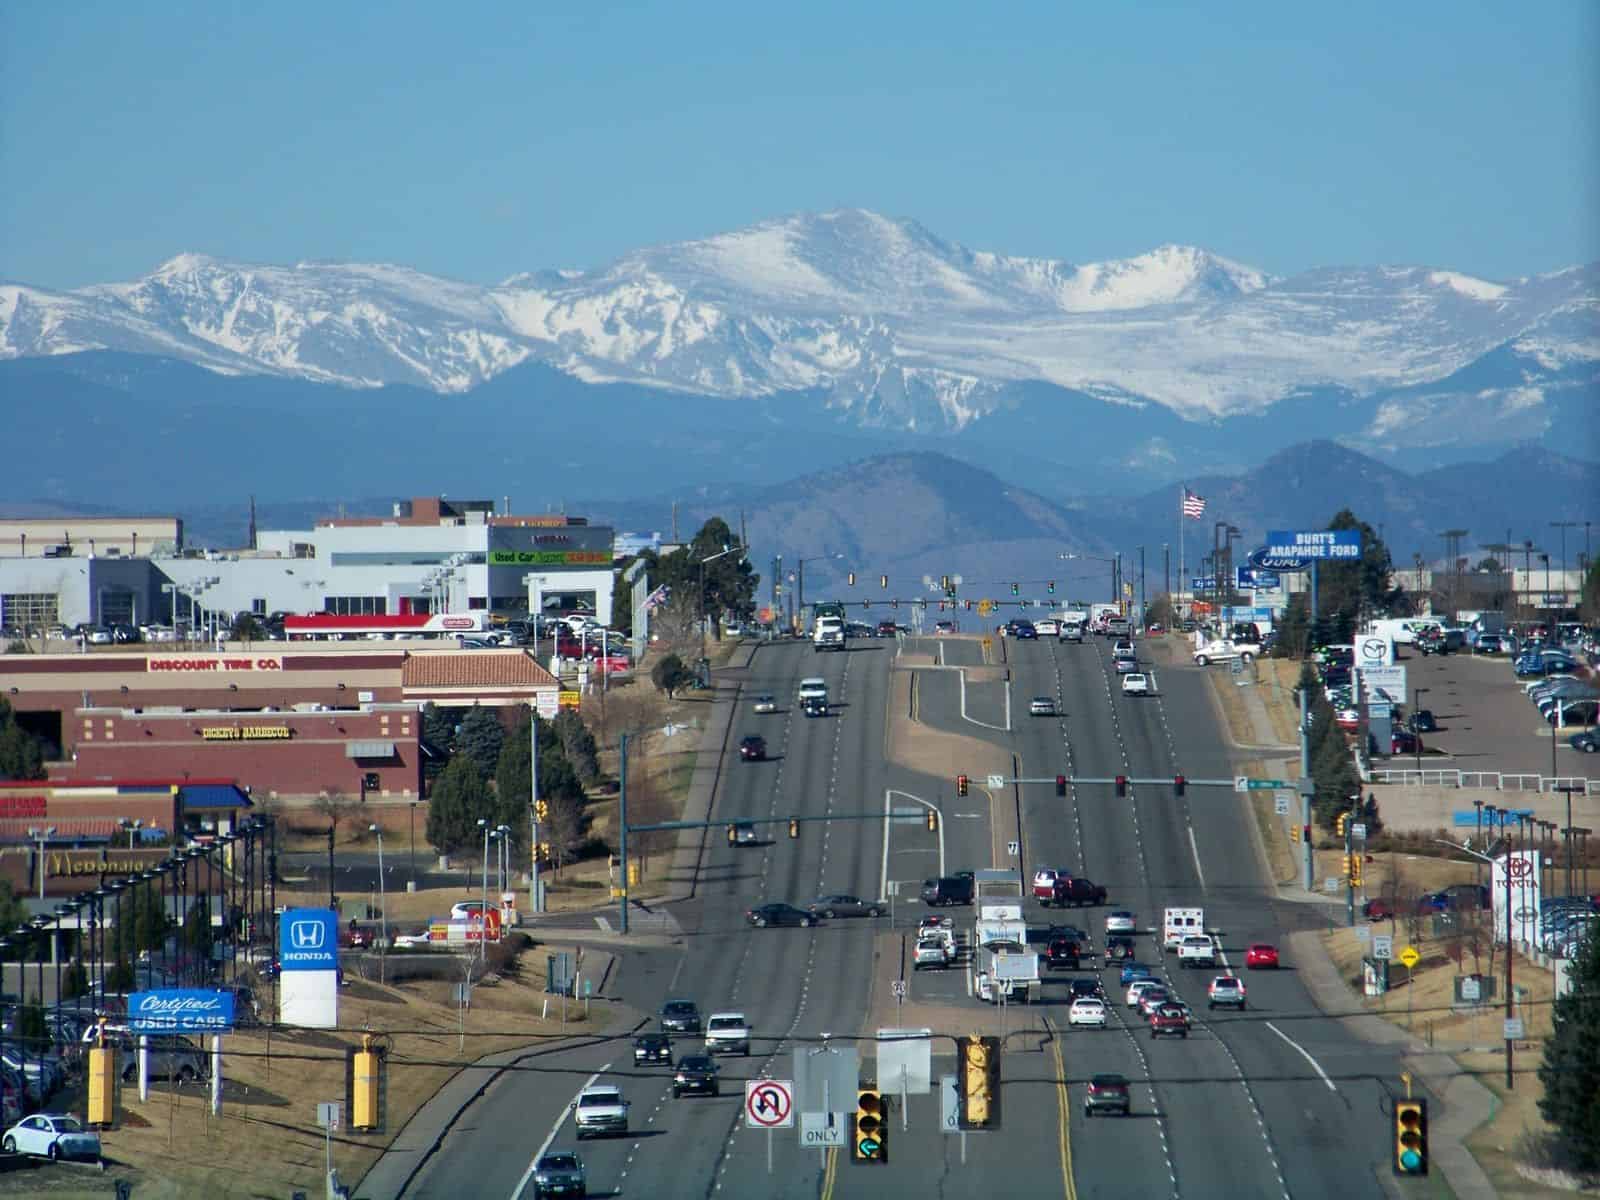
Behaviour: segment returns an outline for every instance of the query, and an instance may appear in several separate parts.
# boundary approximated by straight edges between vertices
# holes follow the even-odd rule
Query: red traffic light
[[[1058,774],[1055,779],[1055,793],[1057,797],[1064,797],[1066,794],[1066,776]]]
[[[957,794],[960,798],[968,796],[969,790],[969,781],[967,776],[963,774],[957,776],[956,782],[957,788]]]
[[[1186,782],[1183,775],[1179,774],[1174,777],[1174,792],[1177,797],[1184,797]]]
[[[1128,782],[1126,776],[1119,775],[1115,777],[1115,795],[1119,798],[1125,798],[1127,794],[1127,786]]]

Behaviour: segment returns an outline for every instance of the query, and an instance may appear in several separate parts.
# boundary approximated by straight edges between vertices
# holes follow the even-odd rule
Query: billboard
[[[337,967],[337,917],[331,908],[289,908],[280,913],[278,946],[280,967],[284,974],[300,971],[334,971]]]
[[[159,989],[130,994],[127,1005],[129,1030],[136,1034],[201,1033],[218,1033],[232,1030],[234,1023],[234,993],[209,989]]]
[[[1280,577],[1272,571],[1241,565],[1236,568],[1236,585],[1239,590],[1277,590],[1281,585]]]
[[[1327,530],[1306,532],[1288,531],[1269,531],[1261,562],[1257,563],[1254,554],[1251,561],[1256,565],[1270,566],[1273,559],[1293,559],[1335,561],[1354,561],[1361,557],[1361,532],[1357,530]]]
[[[1532,943],[1537,942],[1540,926],[1540,854],[1536,851],[1516,851],[1494,858],[1491,879],[1491,898],[1494,916],[1495,937],[1505,939],[1508,916],[1511,923],[1511,936],[1519,942]],[[1507,883],[1509,874],[1509,905]]]

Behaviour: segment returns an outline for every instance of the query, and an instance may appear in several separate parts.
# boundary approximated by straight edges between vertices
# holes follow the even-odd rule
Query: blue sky
[[[1086,261],[1131,255],[1168,241],[1198,245],[1278,274],[1320,265],[1386,262],[1444,266],[1498,279],[1600,259],[1600,5],[1587,0],[1508,3],[1188,4],[586,4],[271,5],[78,3],[0,5],[0,277],[57,287],[136,277],[182,250],[263,263],[321,259],[399,262],[455,278],[486,282],[538,267],[597,266],[634,247],[711,234],[789,212],[856,205],[907,218],[973,248]]]

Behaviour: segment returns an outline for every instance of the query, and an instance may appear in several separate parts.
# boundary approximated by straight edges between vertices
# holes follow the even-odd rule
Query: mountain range
[[[1179,577],[1181,535],[1184,563],[1193,568],[1212,545],[1218,520],[1238,527],[1246,550],[1260,544],[1269,529],[1319,529],[1347,506],[1381,534],[1397,566],[1447,562],[1443,531],[1464,528],[1459,551],[1475,565],[1495,542],[1534,542],[1527,560],[1537,567],[1541,550],[1559,570],[1563,545],[1551,521],[1572,521],[1564,546],[1568,565],[1587,551],[1594,500],[1600,496],[1600,467],[1532,446],[1513,447],[1490,461],[1453,465],[1411,475],[1329,440],[1290,446],[1240,475],[1197,477],[1191,487],[1207,501],[1203,520],[1179,520],[1179,491],[1170,485],[1135,496],[1101,496],[1062,502],[1019,486],[999,474],[934,451],[894,452],[769,483],[688,487],[655,497],[628,499],[601,493],[573,501],[568,510],[623,530],[689,538],[711,515],[745,531],[756,569],[770,584],[773,557],[783,556],[785,574],[806,557],[807,593],[875,598],[923,594],[922,577],[959,573],[974,587],[1003,588],[1008,581],[1028,582],[1042,599],[1041,581],[1057,580],[1063,595],[1108,587],[1109,567],[1099,559],[1121,552],[1132,579],[1143,547],[1148,581]],[[357,499],[266,500],[257,509],[261,528],[307,528],[320,516],[388,514],[395,495]],[[186,505],[182,511],[189,544],[231,547],[244,543],[247,511],[243,502]],[[2,516],[115,515],[103,506],[0,503]],[[854,594],[844,586],[850,570],[859,576]],[[878,587],[879,574],[892,579],[887,594]]]
[[[128,411],[163,429],[162,445],[190,456],[215,436],[239,432],[241,409],[263,424],[336,410],[376,463],[424,457],[452,478],[483,468],[477,492],[544,487],[574,495],[585,474],[609,469],[608,456],[537,438],[527,465],[508,463],[502,436],[487,447],[452,445],[454,431],[527,423],[547,435],[564,427],[574,407],[618,437],[657,439],[656,469],[621,453],[649,490],[696,481],[756,482],[779,464],[832,466],[887,450],[933,450],[981,464],[1003,454],[1021,482],[1051,495],[1139,489],[1176,476],[1240,470],[1296,440],[1327,437],[1414,469],[1470,460],[1523,440],[1594,458],[1600,390],[1600,263],[1498,283],[1440,267],[1335,267],[1279,278],[1199,248],[1168,245],[1127,260],[1084,264],[975,251],[937,237],[913,221],[848,210],[786,217],[715,237],[640,250],[596,270],[535,271],[479,286],[374,263],[258,266],[182,253],[140,280],[63,290],[0,283],[0,384],[35,408],[84,420],[65,440],[97,465],[149,439],[126,424]],[[365,454],[305,455],[279,460],[281,495],[327,494],[316,472],[354,469],[345,492],[388,492],[400,481],[364,475]],[[29,469],[13,498],[61,494],[62,482]],[[705,436],[741,444],[732,463],[702,449]]]

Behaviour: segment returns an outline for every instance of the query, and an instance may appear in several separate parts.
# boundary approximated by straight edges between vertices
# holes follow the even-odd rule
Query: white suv
[[[1146,696],[1150,694],[1150,685],[1149,678],[1145,673],[1126,673],[1122,678],[1122,690],[1125,695],[1135,695]]]
[[[1242,981],[1235,976],[1219,975],[1212,980],[1208,990],[1208,1007],[1231,1006],[1241,1010],[1246,1009],[1246,989]]]

